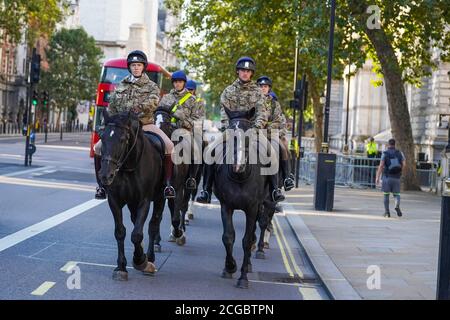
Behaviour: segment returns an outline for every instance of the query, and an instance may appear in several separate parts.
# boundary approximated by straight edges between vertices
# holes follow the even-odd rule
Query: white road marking
[[[13,246],[26,240],[50,229],[97,206],[105,202],[107,200],[97,200],[93,199],[51,217],[24,229],[7,236],[0,239],[0,252],[1,252]]]
[[[35,290],[32,293],[31,291],[31,295],[41,296],[43,295],[57,283],[54,282],[47,281],[45,282]]]
[[[69,190],[74,190],[87,192],[91,192],[95,190],[95,186],[89,185],[74,184],[66,183],[62,183],[46,181],[27,179],[8,177],[0,176],[0,184],[6,184],[21,185],[35,187],[49,188]]]
[[[90,148],[88,147],[67,146],[51,145],[46,145],[38,144],[37,147],[41,148],[58,149],[70,150],[85,151],[90,151]]]
[[[31,169],[14,172],[7,174],[1,175],[5,177],[10,177],[27,174],[40,171],[48,170],[53,168],[55,167],[49,166],[45,166],[47,167],[43,167]]]
[[[82,265],[86,265],[103,267],[112,268],[116,268],[117,266],[118,265],[114,265],[104,264],[94,263],[78,261],[68,261],[60,270],[60,271],[68,273],[69,272],[76,266],[80,264]],[[133,267],[126,266],[128,267],[125,268],[129,269],[133,269]]]

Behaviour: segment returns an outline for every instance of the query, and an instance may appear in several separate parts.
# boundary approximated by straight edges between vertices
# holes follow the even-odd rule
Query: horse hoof
[[[247,273],[253,273],[252,265],[250,264],[249,263]]]
[[[146,256],[144,262],[138,265],[139,264],[136,264],[133,260],[133,265],[134,269],[141,271],[145,270],[148,264],[148,260]]]
[[[243,289],[248,289],[249,287],[249,281],[245,279],[239,279],[236,285],[236,287]]]
[[[152,276],[155,275],[156,271],[157,271],[156,267],[153,263],[149,262],[148,261],[147,265],[143,271],[142,269],[142,271],[144,275],[148,275]]]
[[[194,217],[193,213],[189,213],[188,216],[189,219],[192,220],[194,219]]]
[[[186,241],[186,238],[184,234],[182,236],[176,239],[176,244],[180,246],[181,246],[185,245]]]
[[[155,244],[154,247],[154,252],[160,253],[162,252],[161,245]]]
[[[175,242],[176,240],[176,239],[171,233],[169,236],[168,242]]]
[[[128,272],[124,271],[116,270],[113,271],[112,279],[116,281],[127,281],[128,279]]]
[[[252,244],[251,251],[253,251],[257,248],[256,244]]]
[[[264,251],[257,251],[255,254],[255,258],[258,259],[265,259],[265,255]]]
[[[233,273],[231,273],[225,270],[223,270],[221,277],[227,279],[232,279],[233,277]]]
[[[264,249],[270,249],[269,244],[270,243],[266,242],[264,244]]]

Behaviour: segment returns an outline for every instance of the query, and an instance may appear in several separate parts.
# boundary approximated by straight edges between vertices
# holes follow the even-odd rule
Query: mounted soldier
[[[152,132],[160,136],[164,142],[165,147],[164,154],[164,178],[165,184],[164,195],[167,199],[175,197],[175,190],[170,184],[173,168],[171,156],[173,152],[174,145],[167,135],[154,124],[154,111],[156,110],[160,96],[160,91],[156,83],[150,80],[145,72],[148,62],[145,53],[139,50],[136,50],[129,53],[127,57],[127,64],[130,74],[121,81],[111,96],[108,110],[110,115],[113,115],[125,111],[131,111],[137,114],[143,126],[143,130]],[[95,169],[97,178],[101,165],[101,139],[94,147],[96,156],[94,158]],[[105,191],[98,178],[99,186],[96,193],[96,199],[106,199]]]
[[[229,86],[224,90],[221,96],[221,130],[224,131],[228,128],[229,118],[227,111],[238,111],[245,112],[255,108],[256,111],[254,116],[251,120],[253,128],[262,129],[266,128],[268,116],[265,98],[257,84],[251,80],[256,70],[256,63],[251,57],[241,57],[236,63],[235,68],[238,78]],[[211,202],[211,193],[214,176],[214,164],[206,166],[204,181],[204,189],[200,197],[196,198],[198,202],[207,203]],[[273,174],[270,179],[270,190],[272,198],[276,202],[283,201],[285,198],[281,191],[278,187],[277,174]]]

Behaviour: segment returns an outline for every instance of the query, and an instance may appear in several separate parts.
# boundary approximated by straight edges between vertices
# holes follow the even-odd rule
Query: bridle
[[[103,156],[102,159],[108,162],[114,163],[116,166],[114,173],[115,174],[120,170],[125,163],[131,153],[135,147],[137,142],[139,130],[140,128],[140,123],[138,124],[137,129],[135,133],[135,137],[132,145],[130,149],[129,147],[128,149],[129,141],[129,137],[131,129],[127,126],[120,125],[113,123],[109,123],[105,126],[114,127],[116,127],[127,130],[127,136],[125,148],[123,150],[118,160],[117,160],[110,156]],[[132,169],[125,169],[128,171],[134,171],[136,168],[140,158],[142,155],[142,150],[141,153],[137,161],[136,167]]]

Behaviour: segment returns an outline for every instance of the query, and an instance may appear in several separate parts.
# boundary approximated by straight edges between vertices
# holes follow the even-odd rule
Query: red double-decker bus
[[[96,104],[94,116],[93,131],[91,137],[90,157],[94,156],[93,146],[99,139],[98,131],[102,121],[102,109],[108,107],[111,94],[122,79],[124,79],[129,73],[127,66],[127,60],[124,58],[108,59],[104,64],[101,73],[100,82],[97,89]],[[163,77],[169,78],[171,75],[165,68],[153,63],[149,63],[145,71],[151,80],[158,84],[161,90],[161,96],[167,92],[163,87]]]

